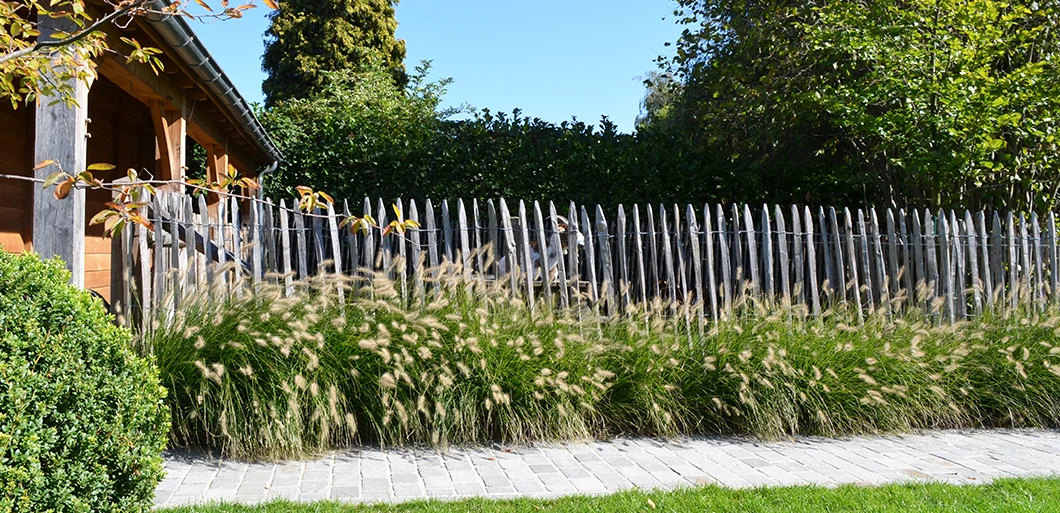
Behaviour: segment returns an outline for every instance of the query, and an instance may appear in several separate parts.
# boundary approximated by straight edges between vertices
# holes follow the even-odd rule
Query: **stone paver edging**
[[[442,453],[426,450],[384,450],[360,449],[335,453],[314,461],[277,463],[247,463],[217,460],[191,454],[167,453],[165,463],[168,474],[156,491],[156,504],[169,506],[214,501],[252,503],[281,498],[302,501],[333,499],[360,502],[393,502],[429,498],[487,497],[492,498],[535,497],[607,493],[631,488],[660,489],[711,484],[731,487],[860,484],[918,481],[980,483],[999,477],[1060,474],[1060,431],[1006,430],[992,431],[931,432],[912,435],[841,439],[801,438],[792,441],[769,443],[728,439],[685,439],[673,441],[622,439],[609,442],[575,443],[516,448],[453,449]]]

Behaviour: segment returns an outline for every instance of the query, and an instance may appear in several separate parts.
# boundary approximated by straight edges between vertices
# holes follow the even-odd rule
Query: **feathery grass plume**
[[[242,295],[206,289],[186,296],[177,315],[161,313],[142,345],[158,361],[172,414],[172,443],[218,449],[228,457],[273,459],[304,456],[355,443],[438,446],[490,442],[514,443],[644,434],[662,436],[705,433],[739,433],[768,439],[798,434],[832,435],[900,431],[922,427],[1060,426],[1060,308],[1054,305],[1041,312],[1028,305],[1020,314],[992,314],[953,325],[938,326],[940,301],[932,301],[930,308],[882,309],[861,316],[851,303],[829,302],[823,315],[813,318],[804,308],[745,297],[736,300],[732,316],[702,328],[676,315],[684,306],[658,300],[606,318],[586,307],[560,311],[543,302],[528,310],[525,299],[507,289],[505,280],[485,284],[464,278],[455,266],[422,270],[426,287],[406,286],[381,272],[354,278],[320,275],[299,282],[289,297],[282,282],[243,283]],[[933,298],[922,283],[916,297]]]

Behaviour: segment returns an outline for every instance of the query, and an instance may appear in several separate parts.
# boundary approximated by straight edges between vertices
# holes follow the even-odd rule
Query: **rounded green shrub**
[[[147,511],[151,508],[154,490],[163,475],[161,453],[167,440],[168,418],[156,369],[150,362],[135,355],[130,349],[131,333],[114,325],[100,302],[86,292],[69,285],[70,275],[59,260],[42,261],[35,255],[14,255],[0,251],[0,511],[116,512]]]

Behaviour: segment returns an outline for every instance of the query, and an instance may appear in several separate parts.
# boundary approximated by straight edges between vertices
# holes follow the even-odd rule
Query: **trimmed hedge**
[[[130,349],[131,333],[114,325],[100,302],[86,292],[69,285],[70,276],[60,260],[42,261],[35,255],[14,255],[0,251],[0,511],[116,512],[149,511],[155,489],[163,474],[161,452],[165,446],[169,423],[156,368],[147,360],[136,356]]]

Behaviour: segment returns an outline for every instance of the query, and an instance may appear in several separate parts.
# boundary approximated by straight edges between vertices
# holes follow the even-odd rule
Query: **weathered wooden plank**
[[[721,263],[722,289],[722,316],[727,319],[731,316],[734,297],[734,287],[727,233],[724,211],[720,203],[716,208],[718,227],[719,251],[717,257]]]
[[[982,282],[980,272],[978,248],[979,245],[974,223],[970,211],[966,210],[963,222],[964,222],[962,229],[967,238],[967,255],[969,263],[969,270],[971,275],[973,296],[972,295],[973,307],[973,313],[978,316],[982,314]]]
[[[804,257],[805,253],[803,248],[804,238],[803,226],[798,207],[795,205],[791,205],[792,225],[792,235],[793,245],[792,265],[794,272],[792,278],[793,296],[795,303],[809,306],[809,302],[807,299],[808,290],[805,278],[806,261]]]
[[[848,258],[848,269],[850,278],[847,283],[855,304],[859,318],[863,317],[863,305],[861,301],[862,296],[861,294],[858,268],[857,264],[855,236],[852,216],[849,208],[844,208],[844,217],[846,241],[845,248]]]
[[[393,258],[393,250],[392,241],[388,237],[384,237],[380,231],[378,242],[379,246],[380,262],[381,268],[389,278],[393,278],[393,270],[392,266]],[[381,198],[377,198],[377,220],[382,228],[389,225],[388,215],[387,210]]]
[[[542,298],[549,307],[553,306],[552,299],[552,282],[551,263],[549,258],[548,243],[546,236],[544,218],[538,201],[534,201],[534,209],[535,231],[539,257]]]
[[[911,236],[907,224],[907,214],[903,208],[899,212],[899,226],[902,250],[902,264],[901,271],[905,292],[905,305],[910,306],[917,303],[916,288],[917,279],[914,269],[912,243]],[[913,215],[916,216],[915,209]]]
[[[943,315],[952,323],[956,320],[954,301],[954,282],[953,277],[950,271],[952,269],[951,254],[951,242],[949,234],[949,223],[943,210],[938,216],[939,232],[939,243],[941,275],[941,279],[942,291],[944,299],[943,306]]]
[[[605,301],[608,309],[612,314],[617,314],[619,310],[615,308],[615,294],[614,273],[610,240],[609,228],[601,206],[597,204],[595,213],[596,229],[596,233],[598,240],[598,249],[600,256],[600,269],[602,274],[601,283],[601,299]]]
[[[360,266],[359,241],[359,235],[349,223],[345,227],[339,228],[344,231],[347,242],[347,257],[346,259],[348,271],[351,276],[356,276]],[[352,215],[348,201],[344,199],[343,204],[343,213],[344,219],[349,219]],[[356,296],[356,282],[354,282],[354,293]]]
[[[950,209],[949,222],[950,232],[952,241],[951,245],[952,249],[951,257],[953,261],[951,268],[954,278],[954,285],[956,293],[956,313],[957,318],[964,320],[966,315],[967,305],[967,290],[965,257],[965,253],[961,238],[960,226],[954,211]]]
[[[416,298],[421,301],[424,297],[425,289],[423,274],[424,270],[422,248],[422,234],[423,230],[420,228],[412,227],[407,232],[407,236],[410,241],[409,248],[409,259],[411,266],[413,277],[413,284]],[[418,225],[422,226],[417,205],[415,200],[410,200],[408,219],[415,222]]]
[[[580,300],[581,295],[580,290],[581,273],[580,264],[580,248],[583,244],[578,241],[584,241],[581,234],[580,225],[577,208],[573,202],[570,202],[568,208],[568,245],[569,249],[568,256],[568,276],[571,280],[572,292],[572,300]]]
[[[985,215],[984,211],[978,211],[976,215],[976,221],[978,234],[978,238],[980,243],[980,263],[981,269],[979,272],[981,279],[986,307],[988,311],[993,311],[994,307],[994,281],[992,276],[991,263],[991,250],[988,236],[986,228]]]
[[[471,241],[472,245],[472,252],[475,258],[475,266],[479,280],[483,280],[487,271],[484,264],[484,260],[485,248],[483,243],[482,228],[479,205],[477,199],[472,199],[472,219],[470,219],[472,235]]]
[[[749,205],[745,204],[743,217],[748,253],[748,266],[750,274],[751,296],[757,298],[760,296],[761,286],[762,282],[759,270],[759,259],[755,228]]]
[[[230,212],[231,222],[232,252],[235,265],[232,266],[234,279],[233,281],[234,289],[238,295],[242,295],[243,289],[243,276],[244,266],[242,265],[244,258],[244,242],[242,239],[242,218],[238,199],[232,196]]]
[[[929,301],[930,295],[928,292],[928,287],[932,286],[927,275],[927,266],[925,258],[926,247],[925,246],[926,241],[922,236],[921,213],[914,209],[912,213],[912,217],[914,264],[916,276],[916,283],[912,298],[915,304],[920,304]]]
[[[493,200],[491,199],[487,201],[487,215],[489,227],[488,229],[489,245],[487,252],[489,263],[489,271],[496,279],[500,280],[499,261],[503,255],[500,244],[499,228],[496,207]]]
[[[1040,309],[1044,309],[1044,294],[1042,254],[1042,240],[1040,226],[1036,212],[1031,212],[1032,244],[1033,271],[1034,273],[1033,280],[1034,302]]]
[[[732,234],[732,264],[734,271],[734,298],[743,298],[745,294],[745,289],[747,285],[745,272],[742,230],[741,226],[743,217],[740,209],[738,205],[732,204],[732,223],[733,227]]]
[[[902,272],[899,266],[898,247],[901,236],[897,230],[893,209],[888,208],[886,212],[887,217],[886,220],[887,238],[886,242],[888,257],[888,265],[890,273],[889,290],[888,300],[894,302],[896,298],[902,297],[900,276]],[[900,308],[900,304],[895,306]]]
[[[320,274],[324,272],[324,262],[330,258],[325,251],[323,230],[324,220],[322,217],[326,215],[326,211],[318,207],[312,211],[310,219],[312,228],[312,249],[313,247],[312,267],[315,273]]]
[[[1032,266],[1031,261],[1028,224],[1025,214],[1021,212],[1019,220],[1020,234],[1019,233],[1020,256],[1020,297],[1022,301],[1029,303],[1033,301],[1032,276]]]
[[[274,273],[280,272],[280,257],[277,252],[277,241],[275,223],[275,206],[273,200],[267,199],[264,209],[264,231],[265,247],[267,255],[266,260],[266,268],[267,272]]]
[[[693,287],[698,319],[703,316],[707,307],[704,296],[704,292],[700,244],[699,229],[695,210],[690,203],[686,207],[686,215],[691,257],[691,270],[693,275],[692,286]]]
[[[248,242],[250,246],[252,274],[251,279],[254,284],[260,283],[263,276],[263,240],[261,236],[262,223],[259,204],[251,200],[249,207],[249,227],[248,234],[249,238]]]
[[[520,290],[520,283],[519,276],[520,272],[519,259],[516,250],[515,234],[512,225],[512,217],[505,200],[502,197],[499,201],[502,228],[505,240],[505,245],[506,271],[510,280],[512,292],[514,294],[518,294]]]
[[[556,208],[554,203],[549,201],[549,211],[550,223],[552,230],[551,245],[557,249],[557,255],[556,270],[560,300],[560,306],[563,310],[569,308],[570,302],[567,275],[563,256],[561,235],[559,225],[559,221]],[[578,246],[575,238],[574,244],[567,247],[569,252],[578,252]]]
[[[535,305],[535,296],[533,283],[535,270],[533,264],[531,253],[527,213],[524,200],[520,200],[519,205],[519,232],[520,256],[523,266],[526,283],[528,303],[532,309]]]
[[[183,290],[182,285],[182,277],[187,270],[181,266],[180,218],[182,210],[179,196],[175,194],[170,194],[165,197],[166,208],[169,215],[169,221],[167,225],[170,243],[169,254],[169,268],[168,276],[170,283],[170,305],[174,312],[178,309]]]
[[[291,232],[289,226],[289,214],[287,209],[285,200],[281,199],[279,206],[280,236],[280,246],[282,265],[281,272],[283,273],[285,286],[285,292],[288,297],[293,294],[293,280],[294,272],[292,266],[292,257]]]
[[[213,223],[209,216],[209,211],[205,195],[199,195],[198,202],[200,215],[197,230],[203,236],[203,255],[201,259],[200,278],[209,287],[213,287],[215,283],[215,278],[214,251],[216,246],[212,242],[211,234],[213,227]],[[281,203],[280,214],[285,215],[285,210]]]
[[[774,214],[776,226],[776,233],[779,263],[778,261],[780,282],[779,282],[782,304],[786,307],[791,306],[791,293],[789,272],[790,266],[788,237],[784,215],[779,205],[776,205]]]
[[[334,206],[331,202],[328,202],[326,208],[328,230],[330,237],[331,255],[333,272],[337,275],[341,275],[343,270],[342,254],[342,250],[337,217]],[[337,293],[340,301],[345,300],[345,294],[344,285],[340,284],[337,289]]]
[[[845,265],[843,255],[843,240],[841,236],[839,223],[834,208],[829,207],[829,219],[831,227],[831,236],[833,244],[835,261],[835,265],[834,269],[836,281],[835,289],[838,293],[839,302],[847,302],[847,291],[849,282],[845,270]],[[847,253],[852,253],[852,239],[851,242],[851,249]],[[858,302],[860,309],[860,300]]]
[[[305,223],[302,213],[296,210],[292,212],[294,228],[296,237],[296,253],[298,269],[297,276],[298,280],[304,280],[308,275],[308,260]]]
[[[454,236],[452,228],[451,215],[447,200],[443,200],[441,206],[441,218],[444,249],[442,253],[444,264],[451,264],[455,262],[454,257]]]
[[[686,255],[684,250],[683,231],[681,228],[680,211],[678,205],[673,204],[673,239],[677,281],[680,286],[680,301],[686,308],[688,305],[689,285],[688,280],[686,263]]]
[[[369,274],[375,271],[379,268],[379,257],[376,250],[376,242],[379,235],[379,230],[372,228],[364,235],[364,256],[362,261]],[[363,202],[363,216],[374,217],[372,210],[371,200],[366,197]],[[381,223],[382,220],[375,219],[376,223]]]
[[[168,309],[168,305],[163,302],[168,289],[165,278],[165,259],[166,253],[164,245],[165,236],[164,234],[165,226],[163,221],[164,215],[164,202],[162,195],[156,195],[152,200],[152,212],[154,232],[153,259],[154,258],[153,278],[154,284],[154,299],[153,304],[158,310]]]
[[[991,239],[991,277],[995,284],[995,301],[998,311],[1002,311],[1006,302],[1006,292],[1005,275],[1003,270],[1003,266],[1005,254],[1002,223],[999,214],[995,211],[993,217]]]
[[[774,285],[774,269],[772,233],[772,229],[768,206],[763,204],[761,219],[762,241],[761,262],[762,292],[764,299],[767,303],[772,303],[776,297],[776,293]]]
[[[619,274],[618,278],[619,300],[619,312],[631,305],[630,297],[630,290],[632,287],[629,276],[629,267],[627,235],[627,221],[624,206],[619,204],[616,220],[616,242],[618,261],[618,270]]]
[[[406,230],[404,234],[398,230],[393,230],[389,236],[392,240],[390,245],[397,248],[397,256],[394,261],[393,265],[400,283],[402,292],[407,292],[407,279],[409,272],[409,262],[407,256],[407,249],[408,235]],[[397,198],[393,204],[396,222],[401,223],[406,219],[407,215],[403,202],[401,198]]]
[[[343,270],[342,248],[338,226],[338,220],[333,203],[328,203],[326,207],[328,229],[330,237],[331,255],[333,269],[336,274],[341,274]],[[343,294],[340,289],[339,295],[341,299]]]
[[[470,240],[467,216],[465,205],[462,199],[457,199],[457,218],[459,238],[459,252],[457,260],[463,272],[464,280],[470,280],[473,269],[470,248]]]
[[[462,270],[463,275],[465,280],[470,280],[473,269],[470,248],[470,241],[467,215],[465,205],[462,199],[457,199],[457,215],[459,246],[459,252],[457,256],[457,262]]]
[[[870,208],[869,211],[870,234],[872,239],[873,262],[876,275],[879,303],[887,315],[891,315],[890,290],[890,286],[885,264],[883,247],[876,208]]]
[[[436,217],[431,199],[427,199],[425,205],[425,215],[427,238],[427,245],[428,261],[432,275],[437,275],[440,263],[438,241],[438,229],[436,225]]]
[[[804,232],[806,239],[806,252],[808,293],[810,298],[813,315],[817,316],[821,314],[820,295],[818,288],[816,248],[814,238],[815,232],[811,212],[808,206],[804,209],[804,218],[805,228]],[[824,226],[822,226],[822,235],[824,232]]]
[[[190,196],[182,195],[179,199],[177,207],[181,212],[180,224],[186,236],[180,258],[180,267],[184,270],[183,281],[188,290],[195,290],[198,284],[197,279],[196,258],[197,254],[196,243],[196,235],[194,219],[193,200]],[[120,269],[113,269],[112,272],[120,272]],[[117,291],[112,286],[112,291]]]
[[[585,276],[582,277],[588,281],[590,294],[590,301],[595,305],[600,299],[599,291],[597,286],[596,259],[595,249],[596,243],[593,236],[593,231],[586,208],[582,205],[580,214],[581,222],[581,227],[584,237],[586,250],[585,267]]]
[[[1010,308],[1014,311],[1017,307],[1021,293],[1019,274],[1019,242],[1016,237],[1015,224],[1015,219],[1011,211],[1007,213],[1006,222],[1008,258],[1008,266],[1009,274],[1008,279]]]
[[[647,208],[648,236],[650,255],[648,271],[650,278],[651,287],[654,291],[653,298],[661,298],[660,285],[661,280],[659,272],[659,262],[658,241],[656,232],[653,207],[648,203]]]
[[[818,207],[818,217],[820,230],[822,257],[825,273],[823,277],[824,285],[824,291],[827,295],[827,299],[830,305],[835,301],[835,292],[842,288],[841,280],[837,279],[834,264],[835,260],[832,255],[832,244],[829,233],[829,225],[823,207]]]
[[[643,231],[641,222],[639,206],[634,203],[633,207],[634,231],[633,237],[637,276],[636,300],[642,303],[647,303],[647,283],[643,242]]]
[[[716,322],[719,318],[719,302],[718,286],[715,269],[714,246],[713,240],[714,236],[713,224],[711,217],[710,205],[705,203],[703,212],[704,214],[704,244],[706,264],[705,272],[706,278],[707,292],[709,296],[709,306],[712,318]]]
[[[929,304],[933,303],[939,292],[939,269],[936,254],[937,241],[935,235],[935,221],[929,209],[925,209],[923,215],[923,222],[927,281],[928,287],[926,300]]]
[[[874,287],[872,269],[872,254],[870,251],[870,240],[871,235],[866,227],[866,221],[863,209],[858,209],[858,228],[860,235],[861,273],[864,281],[865,299],[868,313],[872,313],[875,308],[875,298],[877,295]]]
[[[674,307],[677,300],[675,268],[667,213],[665,207],[661,205],[659,207],[660,231],[662,236],[662,252],[665,281],[667,285],[669,306]]]
[[[1051,300],[1055,302],[1059,292],[1057,289],[1059,276],[1058,275],[1058,252],[1056,224],[1056,213],[1050,210],[1048,218],[1048,250],[1050,265],[1050,281],[1049,296]]]
[[[140,287],[140,322],[140,333],[149,333],[153,318],[155,305],[152,285],[151,264],[151,254],[148,244],[148,230],[143,224],[136,224],[137,238],[137,246]]]
[[[227,286],[229,282],[229,273],[226,268],[228,241],[229,240],[228,233],[231,225],[227,222],[228,202],[221,198],[217,205],[216,243],[217,251],[217,271],[218,283],[225,288],[225,292],[229,291]]]

